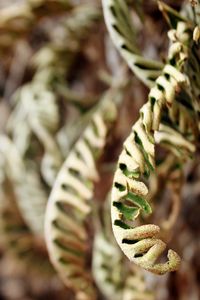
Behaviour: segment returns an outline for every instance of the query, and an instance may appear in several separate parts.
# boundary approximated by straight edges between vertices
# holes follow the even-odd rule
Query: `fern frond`
[[[95,236],[93,250],[93,262],[92,266],[94,279],[95,279],[96,283],[100,290],[107,299],[113,299],[114,294],[116,300],[127,300],[138,299],[151,300],[155,299],[154,295],[146,288],[144,279],[141,272],[139,271],[137,267],[130,267],[117,246],[116,242],[113,238],[112,233],[111,221],[109,217],[110,197],[108,197],[103,208],[102,217],[102,223],[97,230]]]
[[[44,152],[41,163],[41,172],[44,179],[49,186],[53,184],[63,159],[58,145],[54,138],[54,134],[58,129],[60,122],[58,97],[60,85],[65,86],[65,77],[68,72],[74,56],[81,47],[81,43],[87,35],[89,30],[100,15],[98,7],[89,5],[83,5],[73,9],[71,16],[63,23],[65,37],[70,42],[66,43],[65,40],[60,44],[57,42],[44,46],[32,60],[37,68],[35,76],[33,78],[32,82],[22,87],[16,94],[16,106],[9,120],[8,129],[13,135],[14,142],[21,151],[23,157],[27,150],[31,135],[34,134],[43,146]],[[25,135],[20,135],[22,130]]]
[[[13,137],[18,139],[14,140],[16,147],[22,151],[22,157],[27,149],[28,145],[26,144],[30,139],[32,132],[38,137],[39,141],[43,144],[45,151],[44,156],[42,160],[41,170],[44,177],[48,184],[52,184],[56,174],[57,169],[59,168],[62,161],[61,153],[53,137],[53,134],[58,127],[59,122],[59,118],[58,109],[56,102],[56,98],[52,92],[47,90],[43,87],[39,88],[38,85],[31,84],[23,87],[18,94],[19,100],[15,109],[9,121],[9,130],[13,132]],[[24,136],[19,134],[19,130],[24,130],[27,134],[24,142]]]
[[[183,183],[183,174],[182,163],[181,159],[178,159],[177,156],[170,152],[160,160],[156,162],[156,173],[153,173],[149,180],[149,191],[148,200],[150,201],[155,199],[156,201],[151,201],[152,210],[154,214],[153,217],[156,222],[159,216],[159,221],[161,229],[161,237],[168,240],[170,239],[173,233],[173,227],[174,227],[180,212],[181,204],[181,195]],[[163,193],[168,195],[169,203],[170,204],[169,209],[166,210],[165,204],[159,207],[159,202],[163,195]],[[157,209],[155,210],[155,206]]]
[[[113,99],[119,95],[111,90],[105,96],[102,100],[97,111],[93,115],[90,123],[72,149],[58,174],[57,178],[51,193],[46,212],[45,221],[45,231],[46,241],[51,261],[60,276],[66,285],[72,288],[77,294],[77,299],[95,299],[95,292],[89,272],[86,268],[87,240],[87,232],[84,226],[84,222],[91,210],[91,206],[90,201],[93,194],[93,184],[98,178],[95,161],[99,156],[104,146],[109,123],[115,119],[116,115],[116,107],[114,104]]]
[[[122,256],[119,250],[111,241],[113,239],[107,240],[105,236],[102,232],[96,232],[93,248],[93,267],[92,265],[94,279],[98,287],[103,294],[107,299],[111,299],[114,294],[116,300],[122,300],[122,279],[124,274],[122,272],[122,264],[123,266]]]
[[[197,0],[195,4],[196,5],[192,5],[192,1],[191,3],[187,3],[187,0],[184,4],[182,8],[182,12],[183,16],[184,16],[188,19],[194,23],[196,23],[196,25],[200,24],[200,1],[198,0]]]
[[[169,171],[171,171],[167,179],[168,179],[168,183],[167,184],[169,188],[171,191],[172,197],[171,195],[172,201],[171,207],[172,206],[169,216],[163,221],[161,225],[162,229],[163,229],[168,232],[172,229],[177,219],[177,217],[179,213],[181,205],[181,191],[183,180],[183,173],[179,166],[177,169],[173,165],[173,168]]]
[[[152,87],[156,78],[160,75],[162,71],[163,65],[162,63],[154,60],[148,59],[142,57],[136,43],[135,39],[136,39],[130,15],[126,2],[122,0],[102,0],[105,21],[109,32],[111,37],[114,44],[117,48],[122,56],[129,66],[130,68],[140,80],[144,82],[148,87]]]
[[[188,22],[188,19],[186,18],[181,14],[169,6],[165,3],[161,1],[158,1],[158,7],[163,14],[163,15],[168,23],[170,27],[176,29],[177,26],[179,22]]]
[[[16,197],[17,204],[20,210],[25,221],[32,231],[33,233],[41,235],[43,234],[44,224],[44,216],[47,200],[47,196],[42,188],[38,177],[34,170],[30,171],[27,175],[26,167],[16,147],[8,137],[1,135],[0,138],[0,152],[3,159],[3,163],[1,168],[7,178],[11,181]]]
[[[124,288],[122,300],[132,300],[136,299],[143,300],[153,300],[156,298],[155,297],[154,293],[148,290],[145,283],[143,274],[140,271],[136,266],[132,267],[133,268],[130,267],[129,275],[127,277],[125,284],[125,288]]]
[[[198,97],[199,93],[200,83],[199,77],[200,73],[199,60],[200,58],[199,53],[199,49],[198,36],[196,42],[194,39],[195,32],[198,34],[199,29],[198,24],[200,24],[200,19],[196,27],[195,25],[197,21],[196,17],[193,16],[192,22],[184,17],[178,13],[163,2],[159,1],[159,7],[165,17],[173,29],[169,31],[168,35],[174,45],[170,47],[169,56],[169,60],[179,60],[179,64],[184,64],[184,72],[187,74],[189,81],[187,96],[190,100],[189,103],[183,103],[179,97],[180,102],[185,108],[185,112],[183,117],[181,115],[182,123],[186,122],[186,114],[190,111],[189,117],[188,121],[194,119],[190,116],[191,114],[191,104],[195,111],[196,116],[193,116],[198,120],[199,118],[200,106]],[[174,114],[174,118],[176,118],[178,114],[171,112]],[[191,33],[193,30],[193,40],[191,37]],[[194,7],[198,10],[199,4]],[[198,121],[198,128],[200,129],[200,125]],[[186,123],[185,127],[189,127]],[[183,12],[184,12],[185,7],[184,5]]]
[[[114,181],[112,193],[112,203],[111,207],[112,221],[114,234],[118,243],[123,251],[129,259],[145,269],[158,274],[163,274],[169,271],[173,271],[177,269],[181,260],[175,251],[171,250],[168,251],[168,261],[165,263],[158,263],[158,258],[164,251],[166,247],[165,243],[157,237],[160,231],[159,226],[152,224],[144,225],[134,228],[134,221],[142,211],[143,213],[150,214],[152,210],[147,200],[148,194],[148,188],[144,182],[143,177],[148,177],[150,173],[155,171],[155,137],[157,140],[160,134],[163,138],[162,142],[166,139],[167,144],[173,147],[176,154],[182,157],[189,156],[194,152],[195,148],[194,144],[189,140],[192,138],[180,133],[183,128],[182,124],[167,124],[165,117],[163,125],[161,122],[163,117],[163,111],[166,106],[169,111],[178,95],[186,90],[188,80],[184,72],[184,64],[181,57],[175,55],[163,69],[163,74],[156,79],[155,86],[150,90],[148,101],[141,110],[140,118],[132,128],[132,132],[125,142],[123,150],[119,158],[117,170],[114,177]],[[180,29],[182,29],[184,24],[180,21],[177,25],[177,36],[180,35]],[[169,50],[170,55],[175,44],[172,44]],[[186,33],[184,30],[183,36],[185,42]],[[192,128],[187,128],[191,134]],[[189,38],[192,39],[192,31]]]
[[[16,197],[12,182],[5,176],[0,188],[1,192],[0,222],[1,240],[2,244],[5,249],[8,256],[16,261],[29,275],[34,274],[41,275],[45,277],[53,276],[54,274],[53,270],[49,261],[47,257],[47,253],[45,245],[43,240],[39,237],[35,237],[24,222],[16,205],[17,200],[15,199]]]

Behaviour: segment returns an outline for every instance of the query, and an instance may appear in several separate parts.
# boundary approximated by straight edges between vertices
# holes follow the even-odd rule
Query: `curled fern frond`
[[[106,136],[108,128],[108,124],[116,118],[116,107],[112,101],[113,97],[118,97],[117,93],[111,91],[106,94],[97,110],[93,115],[90,123],[72,149],[58,174],[57,178],[53,187],[47,207],[45,219],[45,231],[46,241],[51,261],[60,276],[66,285],[72,288],[77,294],[77,298],[84,299],[95,299],[95,292],[89,272],[86,268],[87,240],[87,232],[84,223],[91,210],[91,206],[90,201],[93,194],[93,184],[98,178],[98,174],[95,161],[99,156],[105,144]]]
[[[126,2],[122,0],[102,0],[104,16],[107,27],[113,42],[118,49],[120,53],[131,69],[139,79],[145,83],[148,87],[152,87],[156,78],[160,75],[163,67],[163,64],[160,62],[148,59],[142,57],[138,48],[135,41],[136,37],[131,20],[130,14]]]
[[[174,152],[183,158],[191,155],[194,151],[195,147],[188,136],[180,133],[183,128],[180,121],[178,125],[168,121],[165,112],[166,107],[170,112],[170,110],[178,96],[185,92],[189,81],[184,73],[184,64],[181,57],[175,55],[163,69],[163,74],[156,79],[155,85],[150,91],[148,101],[141,109],[140,118],[134,125],[131,133],[124,143],[124,148],[119,158],[117,170],[114,177],[114,181],[112,193],[112,202],[111,207],[112,221],[114,234],[118,243],[123,251],[129,259],[145,269],[157,274],[163,274],[169,271],[177,270],[180,263],[180,259],[176,252],[172,250],[168,250],[168,261],[165,263],[159,263],[157,258],[164,252],[166,245],[158,236],[160,229],[157,225],[151,224],[139,226],[134,228],[134,220],[142,213],[150,214],[152,210],[147,200],[148,194],[148,188],[143,177],[148,177],[155,169],[155,154],[154,145],[160,134],[166,142],[166,144],[175,149]],[[177,36],[180,32],[180,28],[184,25],[181,20],[177,25]],[[183,30],[183,38],[188,37],[188,33]],[[172,44],[169,50],[170,55],[175,44]],[[191,134],[192,128],[187,128]],[[192,101],[190,106],[194,107]],[[192,38],[192,31],[189,37]],[[159,138],[160,143],[162,138]],[[163,124],[161,123],[163,118]]]

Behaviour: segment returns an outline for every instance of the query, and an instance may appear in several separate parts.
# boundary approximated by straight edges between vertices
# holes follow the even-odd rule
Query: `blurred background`
[[[138,117],[138,111],[147,98],[148,90],[133,74],[122,60],[109,37],[102,14],[101,1],[65,0],[0,0],[0,128],[1,132],[0,143],[0,181],[1,185],[0,194],[1,227],[0,242],[0,300],[76,299],[73,291],[65,286],[51,267],[43,235],[43,221],[47,200],[60,167],[85,127],[91,119],[94,110],[102,97],[103,93],[111,87],[115,77],[119,82],[125,76],[128,83],[123,92],[123,99],[120,111],[108,135],[104,152],[98,162],[99,180],[95,185],[93,200],[94,212],[103,210],[106,199],[111,187],[115,164],[122,148],[122,143],[129,133],[132,125]],[[200,174],[199,157],[186,164],[184,172],[184,183],[181,194],[181,204],[175,224],[168,235],[169,245],[176,249],[183,259],[180,269],[176,272],[159,277],[145,271],[142,275],[151,294],[138,298],[127,298],[122,299],[195,300],[200,299],[200,225],[199,221],[200,209]],[[157,2],[152,0],[146,1],[130,1],[133,8],[133,19],[137,34],[137,43],[145,56],[165,62],[168,46],[167,30],[168,26],[158,8]],[[89,233],[87,267],[91,269],[96,226],[94,216],[90,215],[85,222]],[[162,205],[158,196],[159,209],[155,218],[160,221],[170,209],[169,193],[162,193]],[[117,299],[116,295],[108,297],[94,279],[94,284],[98,299]],[[14,183],[23,174],[24,188],[16,195],[14,191]],[[23,215],[23,205],[17,198],[29,198],[26,209],[30,212],[26,219]],[[184,1],[164,1],[179,11]],[[126,267],[128,263],[122,254],[118,263]],[[39,120],[40,129],[35,128],[35,120]]]

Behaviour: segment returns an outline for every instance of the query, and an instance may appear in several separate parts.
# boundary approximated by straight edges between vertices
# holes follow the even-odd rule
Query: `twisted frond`
[[[148,188],[143,177],[148,177],[150,173],[155,171],[155,138],[160,142],[165,140],[166,144],[175,149],[174,152],[182,157],[191,155],[195,148],[189,137],[180,133],[181,123],[177,125],[167,121],[165,114],[163,114],[164,108],[172,108],[177,95],[183,95],[186,89],[188,80],[183,71],[184,64],[179,56],[174,55],[172,60],[171,56],[168,63],[163,70],[163,74],[156,79],[155,85],[150,91],[147,103],[142,107],[139,120],[133,125],[131,134],[124,143],[124,148],[119,158],[117,170],[114,177],[114,181],[112,193],[112,202],[111,209],[113,229],[115,237],[123,252],[127,255],[129,259],[145,269],[158,274],[163,274],[169,271],[173,271],[177,269],[181,260],[175,251],[171,250],[168,251],[168,262],[159,264],[158,259],[165,249],[166,245],[158,236],[160,229],[157,225],[151,224],[134,227],[133,221],[139,216],[141,212],[148,214],[152,212],[151,208],[147,200],[148,194]],[[182,22],[177,23],[177,33],[182,27]],[[170,56],[174,47],[173,43],[169,50]],[[161,123],[164,116],[164,124]],[[190,127],[188,131],[193,131]]]

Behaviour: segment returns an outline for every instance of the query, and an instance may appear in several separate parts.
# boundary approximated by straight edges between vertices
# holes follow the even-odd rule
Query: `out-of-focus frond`
[[[45,276],[53,276],[53,270],[47,256],[46,248],[43,240],[38,237],[33,236],[33,235],[23,220],[16,205],[16,196],[14,190],[13,185],[10,180],[5,177],[4,181],[1,184],[1,204],[0,211],[1,219],[0,224],[1,238],[1,242],[5,248],[7,254],[14,258],[23,268],[29,272],[29,275],[34,274],[38,274]]]
[[[15,198],[18,206],[21,211],[24,220],[30,228],[32,232],[41,236],[43,235],[44,223],[44,216],[47,200],[47,196],[41,185],[40,180],[36,172],[34,172],[34,169],[28,173],[23,161],[15,145],[11,141],[7,136],[1,135],[0,138],[0,151],[2,158],[1,170],[4,174],[10,181],[15,194]]]
[[[10,118],[8,126],[9,132],[13,133],[13,140],[23,157],[30,143],[30,138],[33,133],[44,147],[44,155],[41,164],[41,172],[47,184],[51,186],[55,179],[58,170],[63,160],[60,150],[53,136],[58,129],[60,120],[59,111],[59,104],[58,97],[60,88],[66,85],[64,79],[72,62],[73,57],[81,47],[81,43],[96,20],[99,16],[99,9],[95,6],[84,5],[74,9],[72,15],[65,22],[64,26],[65,30],[63,38],[68,40],[68,44],[64,41],[57,46],[51,45],[43,47],[37,54],[33,60],[37,70],[33,78],[32,82],[24,86],[17,92],[15,97],[16,103],[15,108]],[[22,136],[21,132],[25,133]]]
[[[127,5],[125,1],[121,0],[103,0],[102,2],[103,6],[105,21],[111,37],[115,45],[118,49],[120,53],[131,69],[140,80],[144,82],[147,86],[152,87],[154,84],[155,80],[161,73],[163,66],[164,65],[160,62],[148,59],[142,57],[136,43],[136,37],[133,26],[131,23],[131,19]]]
[[[93,195],[93,184],[98,178],[98,173],[96,167],[96,161],[102,151],[105,144],[108,127],[108,124],[114,120],[117,116],[116,107],[113,101],[119,99],[119,90],[116,91],[111,89],[100,102],[99,107],[93,115],[90,123],[72,149],[58,174],[57,178],[51,193],[47,208],[45,219],[45,226],[46,240],[50,258],[55,268],[66,285],[74,289],[77,294],[77,299],[95,299],[95,292],[90,273],[86,266],[87,246],[88,235],[84,223],[91,210],[91,206],[90,202]]]

